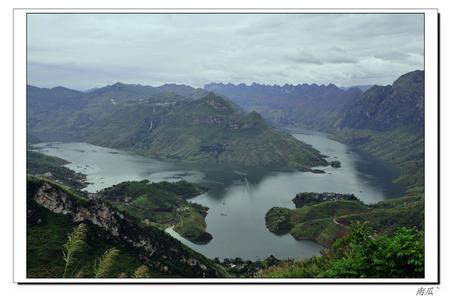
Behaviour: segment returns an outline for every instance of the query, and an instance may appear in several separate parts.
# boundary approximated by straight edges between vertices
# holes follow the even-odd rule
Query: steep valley
[[[302,127],[327,132],[334,138],[347,144],[356,147],[394,164],[401,171],[397,181],[411,188],[424,186],[424,71],[413,71],[399,77],[392,85],[384,86],[373,86],[363,91],[355,88],[341,89],[333,85],[327,85],[267,86],[255,84],[249,86],[242,84],[238,85],[228,84],[208,84],[205,88],[226,97],[250,110],[255,110],[278,126],[283,127]]]

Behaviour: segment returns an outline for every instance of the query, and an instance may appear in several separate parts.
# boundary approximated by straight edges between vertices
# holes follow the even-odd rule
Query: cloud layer
[[[364,84],[390,84],[401,74],[417,69],[423,69],[423,15],[419,14],[216,14],[209,15],[195,14],[77,14],[28,14],[28,83],[39,86],[51,87],[60,85],[78,89],[87,89],[117,82],[159,85],[166,83],[181,83],[199,87],[210,82],[285,84],[311,83],[324,84],[333,83],[340,86],[348,86]]]

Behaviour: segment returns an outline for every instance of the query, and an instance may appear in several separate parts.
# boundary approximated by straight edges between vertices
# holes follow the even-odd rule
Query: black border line
[[[437,14],[437,92],[437,117],[438,155],[437,159],[438,179],[437,185],[438,189],[437,228],[438,233],[437,250],[438,254],[437,259],[437,282],[276,282],[265,282],[266,279],[260,282],[246,282],[246,280],[255,280],[251,278],[217,278],[223,282],[182,282],[77,282],[14,282],[20,285],[112,285],[118,284],[121,285],[244,285],[329,285],[439,285],[441,281],[440,257],[441,252],[440,245],[440,203],[441,199],[440,186],[441,177],[440,162],[440,139],[441,135],[440,126],[440,72],[440,14],[437,8],[389,8],[392,12],[345,12],[356,10],[384,10],[384,8],[364,8],[326,9],[329,10],[337,10],[337,12],[312,12],[318,10],[325,10],[326,8],[249,8],[131,8],[17,8],[13,8],[13,94],[13,138],[13,245],[13,283],[15,270],[14,261],[15,256],[14,245],[14,177],[14,101],[15,97],[14,92],[14,76],[15,72],[14,57],[14,12],[24,10],[90,10],[99,10],[103,11],[108,10],[152,10],[148,12],[78,12],[68,13],[48,12],[25,13],[26,49],[26,80],[28,83],[28,15],[51,14],[109,14],[113,15],[134,14],[217,14],[221,15],[234,14],[246,15],[273,14],[322,14],[326,15],[331,14],[369,14],[373,15],[378,14],[400,15],[419,14],[423,14],[423,67],[426,75],[425,56],[426,47],[425,42],[426,35],[425,26],[425,14],[424,10],[435,10]],[[401,12],[406,10],[418,10],[421,12]],[[281,12],[262,12],[260,11],[279,10]],[[216,10],[227,10],[231,12],[213,12]],[[236,282],[227,282],[227,280],[244,280]],[[202,280],[201,278],[182,278],[185,279],[191,279]],[[295,278],[302,279],[314,280],[314,278]],[[287,278],[274,279],[277,280],[286,280]],[[354,279],[352,278],[335,278],[338,279]],[[408,279],[418,279],[416,278],[405,278]],[[187,11],[197,11],[195,12],[185,12]],[[302,11],[312,11],[310,12],[300,12]],[[390,278],[380,278],[383,279],[392,279]],[[248,12],[239,12],[244,10]],[[396,10],[402,10],[397,13]]]

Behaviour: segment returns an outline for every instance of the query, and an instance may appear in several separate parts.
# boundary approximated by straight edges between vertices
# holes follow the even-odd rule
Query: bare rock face
[[[68,199],[68,195],[62,191],[54,188],[48,183],[43,183],[42,187],[38,189],[37,193],[35,194],[34,199],[39,205],[44,207],[55,213],[67,215],[73,210],[75,206],[74,201]]]
[[[186,270],[188,276],[193,277],[219,277],[222,275],[215,269],[206,265],[208,260],[200,255],[193,255],[191,251],[187,250],[181,243],[160,230],[151,228],[145,228],[141,227],[133,220],[123,214],[106,202],[99,199],[88,201],[84,201],[77,199],[72,195],[59,187],[46,182],[42,181],[33,190],[34,195],[28,195],[37,204],[57,214],[69,215],[74,222],[87,222],[99,227],[113,240],[126,247],[130,247],[138,251],[140,257],[148,263],[163,270],[172,271],[168,265],[181,265],[177,271]],[[28,214],[32,213],[29,208]]]

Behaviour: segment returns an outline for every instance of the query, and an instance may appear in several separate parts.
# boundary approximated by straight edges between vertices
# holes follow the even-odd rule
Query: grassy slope
[[[68,161],[55,157],[46,155],[38,152],[32,151],[27,151],[27,173],[30,174],[45,176],[45,173],[50,179],[57,180],[62,183],[77,189],[81,189],[87,185],[85,182],[86,178],[83,174],[75,172],[63,166],[69,163]]]
[[[379,132],[368,130],[358,130],[344,129],[333,135],[333,138],[350,145],[355,146],[379,158],[390,162],[399,169],[400,174],[396,181],[410,188],[415,187],[422,187],[424,184],[424,136],[407,130],[396,130],[388,132]]]
[[[63,273],[65,264],[62,253],[63,249],[63,245],[67,240],[67,236],[73,229],[76,224],[71,221],[69,217],[55,214],[43,208],[38,208],[40,223],[27,226],[27,277],[34,278],[61,278]],[[144,263],[138,257],[129,250],[122,247],[98,236],[94,235],[95,228],[91,227],[88,242],[88,247],[83,253],[80,259],[75,277],[93,277],[95,261],[108,249],[114,247],[119,249],[120,253],[115,262],[114,267],[110,274],[111,277],[118,277],[124,273],[127,277],[131,277],[136,269]],[[152,270],[150,276],[163,276],[158,270]]]
[[[165,182],[148,184],[150,183],[146,180],[138,182],[124,182],[105,189],[99,192],[97,197],[111,202],[114,206],[139,220],[144,224],[149,224],[164,228],[174,226],[174,230],[184,237],[195,243],[203,244],[211,240],[211,236],[206,230],[206,226],[205,217],[207,213],[207,208],[185,201],[202,193],[206,190],[199,186],[183,181],[172,183]]]
[[[414,227],[420,229],[424,229],[424,192],[422,188],[412,188],[407,191],[406,195],[398,198],[386,200],[370,206],[371,208],[368,213],[343,215],[337,218],[338,222],[349,225],[351,222],[360,221],[366,221],[376,232],[383,233],[393,233],[400,227]]]
[[[294,209],[278,208],[273,208],[266,214],[266,225],[269,230],[277,234],[284,234],[289,233],[297,239],[306,239],[313,240],[323,245],[330,246],[333,242],[349,233],[349,226],[352,222],[359,221],[366,221],[372,229],[379,233],[392,233],[398,228],[403,226],[408,227],[414,227],[420,229],[424,229],[424,197],[421,189],[411,189],[405,196],[395,199],[388,200],[369,206],[363,204],[358,202],[348,201],[329,201],[316,204],[307,205],[301,208]]]
[[[196,100],[188,99],[175,95],[166,99],[165,94],[157,95],[156,99],[137,101],[142,95],[124,95],[125,99],[120,101],[111,94],[93,95],[82,108],[74,108],[70,111],[50,107],[47,114],[33,110],[29,122],[29,132],[44,140],[73,141],[83,141],[102,146],[124,149],[159,158],[197,162],[214,162],[223,164],[283,168],[307,170],[315,166],[328,164],[321,155],[310,146],[300,142],[290,136],[269,127],[257,113],[244,113],[232,103],[225,99],[212,94]],[[113,97],[117,103],[110,102]]]
[[[269,230],[279,234],[289,233],[295,238],[301,240],[313,240],[319,243],[327,246],[331,245],[334,241],[348,233],[348,227],[334,222],[334,218],[343,215],[353,214],[367,212],[368,208],[364,205],[358,202],[340,200],[338,201],[328,201],[317,204],[313,204],[292,210],[283,208],[273,208],[266,214],[266,223]],[[278,225],[282,219],[282,226]],[[280,226],[282,230],[278,230]]]
[[[295,140],[291,137],[278,132],[268,127],[258,115],[254,114],[243,115],[228,107],[226,101],[221,100],[220,104],[227,107],[222,110],[216,110],[202,100],[193,103],[189,103],[173,108],[162,117],[157,114],[153,116],[158,124],[154,130],[148,132],[150,126],[142,127],[144,120],[153,114],[153,107],[142,107],[141,112],[137,112],[135,107],[126,107],[130,112],[122,111],[114,116],[113,120],[128,120],[131,114],[135,120],[126,125],[109,122],[108,125],[97,130],[88,138],[89,142],[102,144],[106,146],[123,148],[159,158],[196,162],[213,161],[218,163],[254,166],[284,167],[306,169],[312,166],[326,164],[319,153],[310,147]],[[244,128],[238,129],[231,129],[228,124],[235,124]],[[136,138],[130,138],[131,134]],[[147,114],[142,113],[147,110]],[[111,135],[115,136],[114,140]]]

